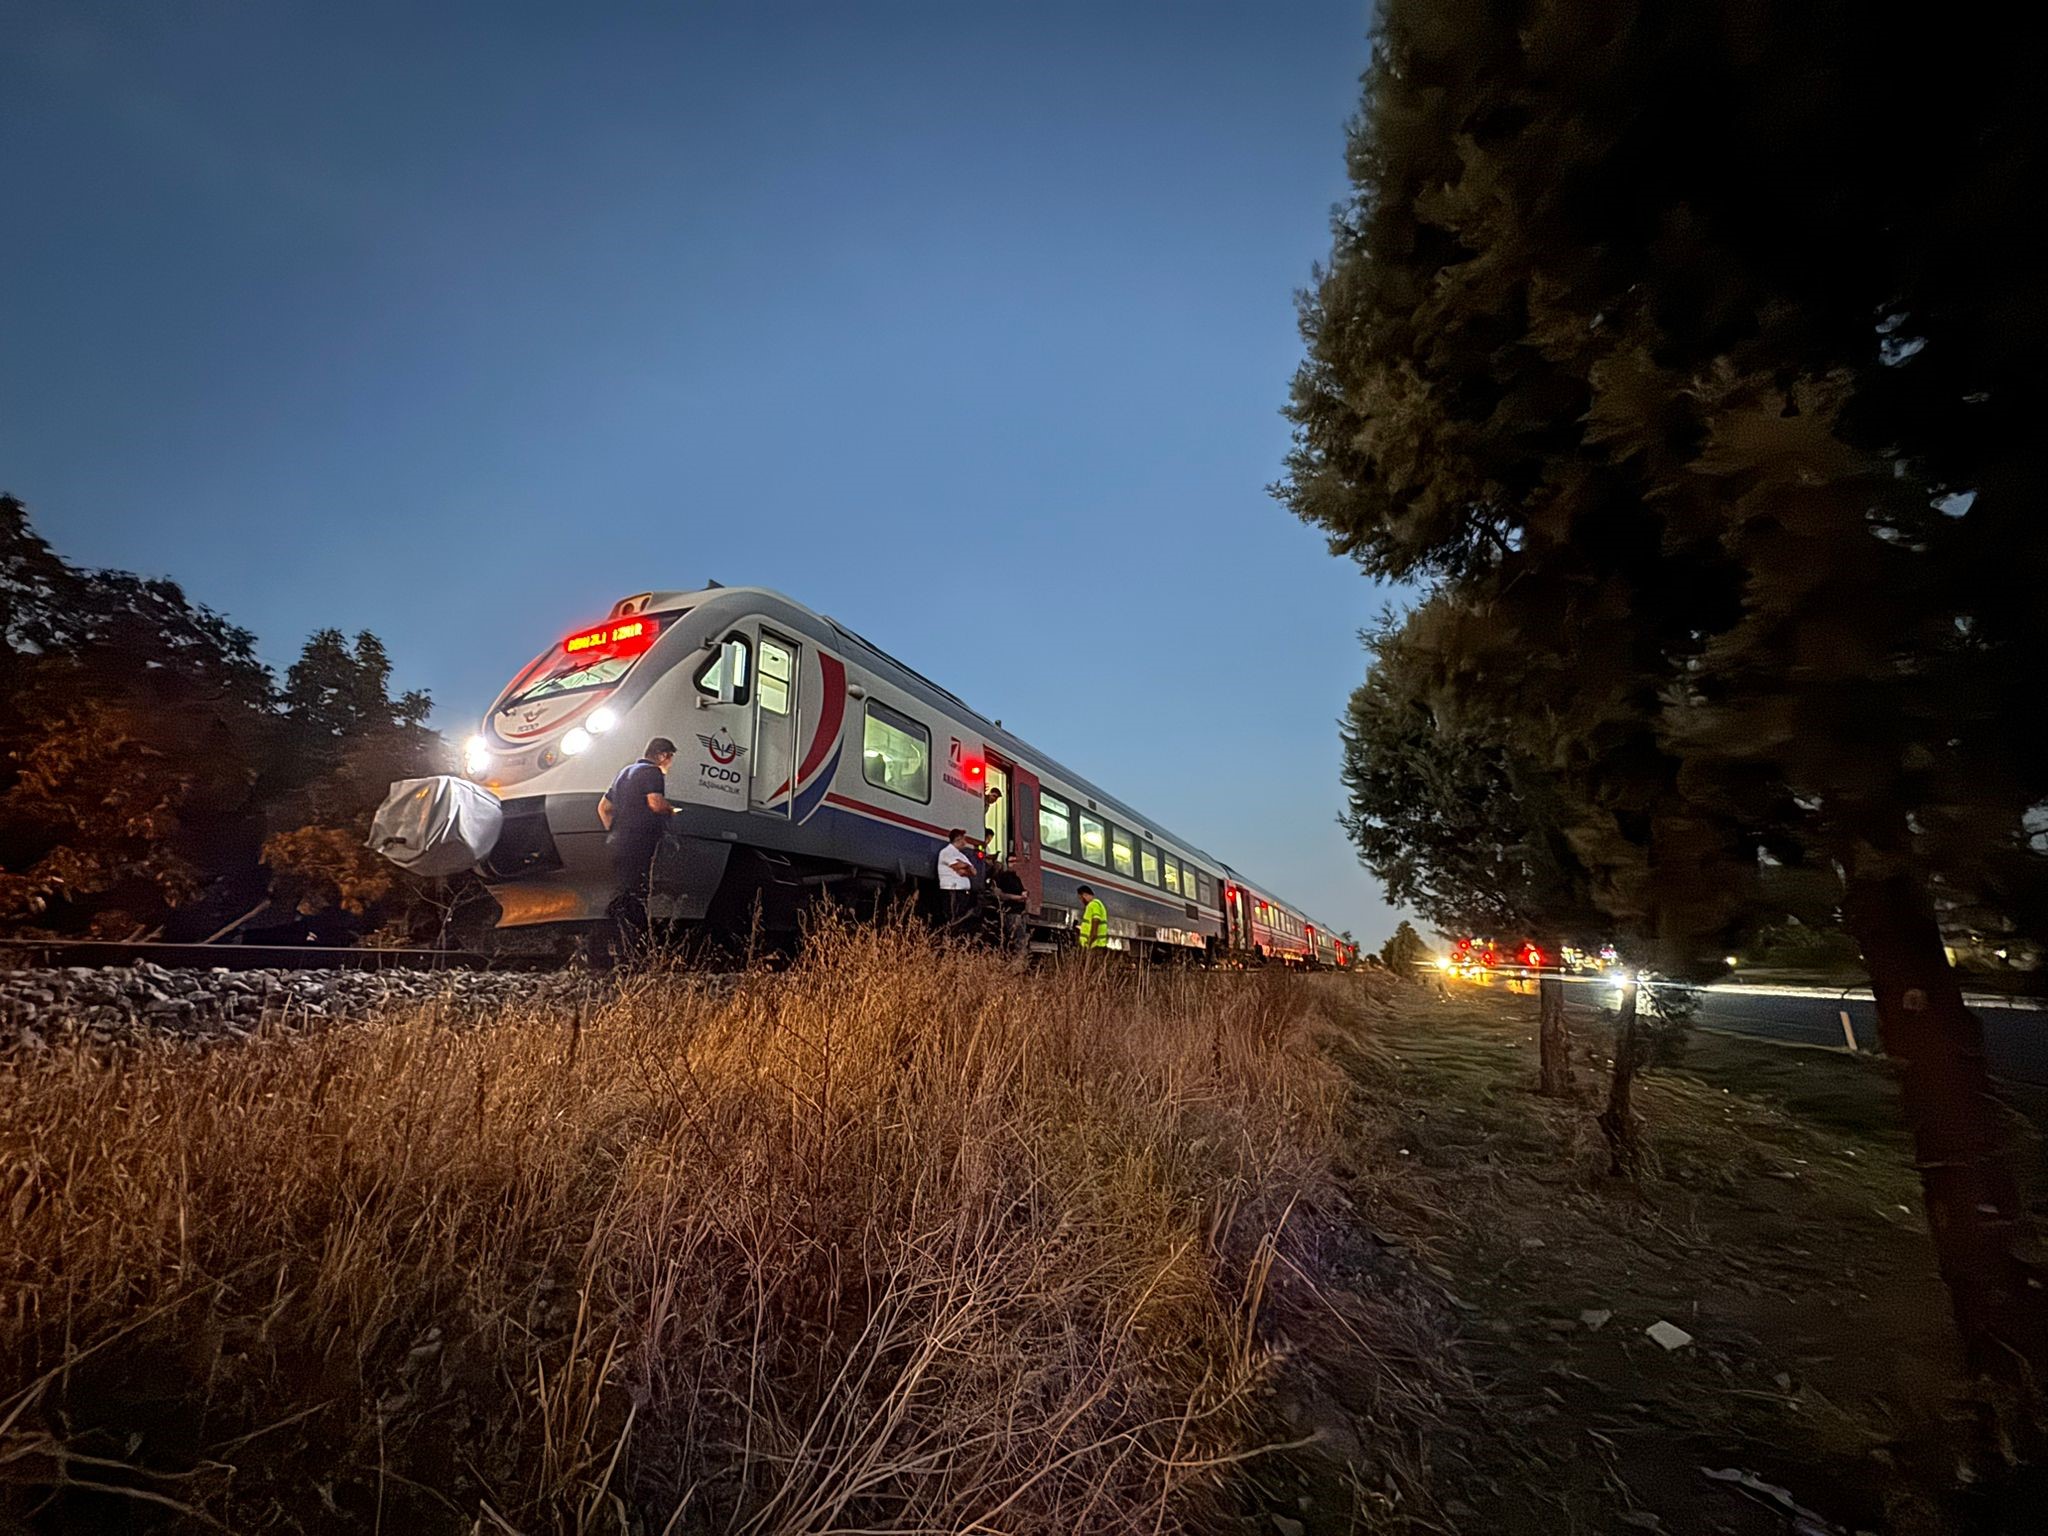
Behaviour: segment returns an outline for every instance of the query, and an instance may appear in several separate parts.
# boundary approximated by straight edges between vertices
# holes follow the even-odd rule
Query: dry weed
[[[1255,1320],[1289,1207],[1322,1178],[1344,1089],[1311,1040],[1308,992],[1264,977],[1022,975],[909,931],[826,927],[791,972],[718,985],[673,972],[631,979],[574,1017],[518,1012],[459,1028],[425,1011],[214,1049],[166,1045],[106,1057],[72,1049],[0,1063],[0,1522],[36,1528],[214,1524],[230,1529],[728,1532],[1177,1530],[1209,1508],[1225,1470],[1256,1446],[1251,1399],[1270,1363]]]

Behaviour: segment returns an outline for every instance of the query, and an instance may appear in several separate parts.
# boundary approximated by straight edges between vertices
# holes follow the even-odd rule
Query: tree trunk
[[[1638,1144],[1632,1106],[1632,1085],[1638,1058],[1638,984],[1632,979],[1623,984],[1616,1022],[1616,1047],[1607,1106],[1597,1120],[1610,1149],[1610,1171],[1617,1176],[1633,1177],[1637,1164]]]
[[[1540,1093],[1553,1097],[1569,1097],[1573,1087],[1570,1057],[1570,1040],[1566,1022],[1561,978],[1543,973],[1539,978],[1539,1015]]]
[[[1981,1025],[1965,1007],[1926,894],[1910,876],[1892,871],[1859,874],[1852,864],[1843,912],[1870,974],[1884,1051],[1897,1064],[1904,1117],[1913,1139],[1934,1246],[1970,1367],[1980,1374],[2041,1389],[2048,1380],[2048,1277],[2017,1253],[2024,1207],[1984,1062]]]

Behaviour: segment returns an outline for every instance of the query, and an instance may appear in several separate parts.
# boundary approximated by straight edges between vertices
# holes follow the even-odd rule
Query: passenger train
[[[878,909],[888,900],[935,885],[937,852],[949,828],[962,827],[1012,861],[1024,884],[1036,948],[1070,942],[1082,883],[1106,903],[1113,948],[1159,957],[1351,967],[1357,947],[1247,877],[971,709],[959,698],[839,623],[770,590],[714,585],[698,591],[647,592],[619,601],[604,621],[550,645],[507,685],[465,751],[466,776],[501,802],[503,827],[478,868],[499,905],[499,928],[564,930],[604,921],[613,883],[596,804],[614,776],[655,735],[678,744],[666,791],[675,808],[653,867],[651,905],[658,920],[739,930],[792,931],[807,904],[825,894]]]

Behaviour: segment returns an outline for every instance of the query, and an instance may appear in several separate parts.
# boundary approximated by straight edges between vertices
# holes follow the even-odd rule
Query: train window
[[[764,711],[778,715],[787,715],[790,707],[790,694],[793,671],[793,655],[787,647],[764,635],[762,639],[758,683],[761,705]]]
[[[1215,900],[1213,884],[1209,876],[1205,874],[1196,875],[1197,889],[1195,893],[1203,905],[1213,905]]]
[[[1083,812],[1079,817],[1079,834],[1081,854],[1086,861],[1100,867],[1106,865],[1107,845],[1107,833],[1103,822]]]
[[[750,697],[751,650],[745,637],[733,636],[730,641],[736,648],[736,676],[734,684],[734,702],[747,703]],[[714,698],[720,694],[722,685],[722,670],[725,652],[722,648],[714,652],[710,660],[696,675],[695,683],[700,692]]]
[[[866,705],[863,751],[863,775],[867,783],[919,802],[929,802],[929,733],[923,725],[871,698]]]
[[[1164,860],[1165,880],[1165,887],[1167,891],[1178,894],[1181,889],[1181,870],[1177,859],[1168,855]]]
[[[1159,850],[1149,845],[1144,845],[1140,852],[1140,865],[1143,879],[1148,885],[1158,886],[1161,882]]]
[[[1134,875],[1136,864],[1134,839],[1124,829],[1111,827],[1113,869],[1127,878]]]
[[[1071,855],[1073,851],[1073,832],[1070,805],[1061,798],[1040,791],[1039,828],[1041,845],[1044,850]]]

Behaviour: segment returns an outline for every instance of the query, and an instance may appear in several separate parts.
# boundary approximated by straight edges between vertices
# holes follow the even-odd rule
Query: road
[[[1840,1015],[1846,1011],[1860,1049],[1879,1050],[1876,1013],[1865,989],[1852,989],[1847,993],[1816,988],[1729,984],[1706,987],[1695,1022],[1700,1026],[1797,1043],[1845,1048],[1846,1043]],[[1984,1028],[1987,1065],[1994,1077],[2048,1087],[2048,1012],[2031,1002],[1972,996],[1968,1002]],[[1591,978],[1568,977],[1567,1000],[1573,1018],[1587,1018],[1614,1003],[1614,983]]]

